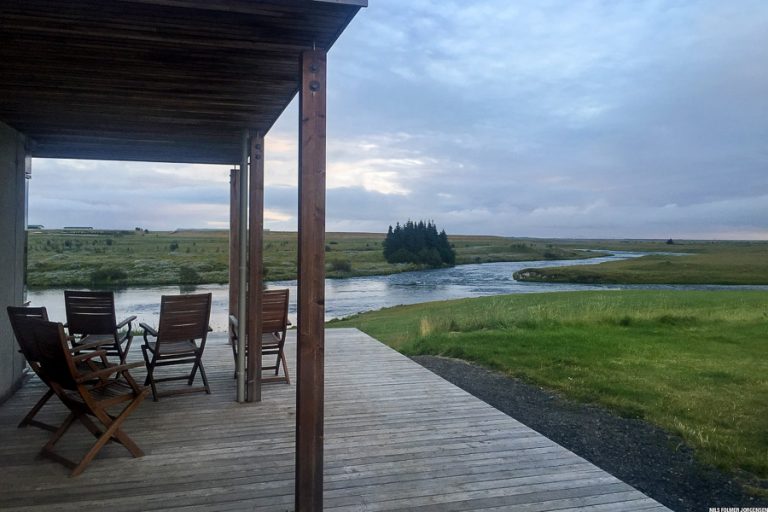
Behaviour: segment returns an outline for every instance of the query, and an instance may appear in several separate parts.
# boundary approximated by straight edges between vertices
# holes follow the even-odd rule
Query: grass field
[[[683,256],[651,255],[636,259],[611,262],[585,267],[566,267],[535,269],[525,269],[516,274],[515,278],[522,281],[590,283],[675,284],[721,284],[725,285],[768,284],[768,242],[733,242],[725,241],[709,242],[679,241],[672,245],[668,245],[662,241],[570,241],[562,240],[558,243],[565,248],[595,247],[616,250],[649,251],[665,251],[687,254]]]
[[[510,295],[405,306],[367,313],[332,323],[331,326],[355,326],[408,355],[427,354],[461,358],[560,392],[574,400],[601,404],[623,415],[641,418],[682,436],[702,460],[728,470],[741,471],[764,479],[768,476],[768,292],[708,292],[624,291],[620,292],[584,292]]]
[[[99,286],[110,285],[160,285],[226,283],[228,279],[228,231],[213,231],[193,230],[170,232],[119,231],[82,231],[45,230],[29,232],[28,283],[31,287]],[[325,252],[328,277],[386,274],[419,269],[416,265],[386,263],[382,251],[383,234],[367,233],[327,233]],[[477,263],[497,261],[518,261],[548,259],[570,259],[587,257],[582,251],[558,248],[554,243],[485,236],[453,236],[449,238],[457,253],[457,263]],[[264,261],[268,280],[294,279],[296,275],[296,232],[265,232]]]

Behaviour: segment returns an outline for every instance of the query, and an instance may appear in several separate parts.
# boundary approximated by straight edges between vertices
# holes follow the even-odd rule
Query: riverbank
[[[581,403],[600,405],[623,417],[641,419],[680,437],[693,450],[699,461],[742,476],[741,482],[768,478],[768,440],[764,418],[768,416],[768,405],[763,398],[768,394],[765,327],[768,293],[757,291],[681,292],[661,291],[626,291],[618,292],[585,292],[512,295],[413,305],[362,314],[330,325],[356,327],[409,355],[436,355],[462,359],[556,392]]]
[[[325,301],[325,311],[327,320],[398,305],[462,298],[515,293],[529,293],[539,291],[557,291],[594,288],[586,285],[520,283],[512,279],[512,273],[530,265],[555,265],[570,264],[573,260],[543,260],[536,262],[504,262],[477,264],[468,264],[444,268],[370,276],[326,280]],[[213,293],[210,325],[216,330],[226,331],[228,323],[228,284],[207,284],[205,285],[116,286],[105,288],[114,291],[117,312],[123,316],[137,315],[139,322],[155,323],[161,296],[183,293]],[[27,291],[27,298],[36,306],[47,306],[50,317],[64,320],[63,288],[33,289]],[[295,280],[267,282],[267,288],[288,288],[290,293],[289,316],[296,312],[297,284]],[[639,257],[641,253],[625,253],[615,252],[612,256],[583,259],[581,264],[594,264],[604,261],[630,257]]]
[[[630,247],[634,250],[657,251],[664,249],[677,255],[648,255],[637,259],[609,262],[589,267],[566,266],[555,268],[527,268],[515,273],[515,279],[526,282],[600,284],[707,284],[730,285],[768,285],[768,242],[734,242],[728,241],[706,242],[676,242],[672,244],[636,241],[623,244],[616,241],[589,241],[590,246],[603,248]],[[564,247],[575,248],[582,246],[584,242],[576,244],[563,241]]]
[[[93,287],[224,284],[228,281],[228,230],[182,230],[171,232],[149,232],[138,229],[131,231],[112,231],[94,230],[73,232],[60,230],[30,231],[29,242],[27,285],[31,288]],[[327,277],[334,278],[394,274],[424,268],[413,264],[388,264],[381,249],[385,234],[367,233],[327,233],[325,250]],[[576,248],[561,248],[551,241],[532,240],[487,236],[457,236],[448,237],[456,251],[458,264],[516,261],[580,259],[601,255]],[[264,235],[264,256],[265,278],[271,281],[296,279],[296,232],[269,232]]]

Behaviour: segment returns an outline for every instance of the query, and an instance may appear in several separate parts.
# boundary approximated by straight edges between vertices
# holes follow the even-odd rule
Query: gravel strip
[[[412,359],[431,371],[551,439],[677,512],[707,512],[709,507],[768,507],[768,499],[747,494],[740,484],[716,468],[702,464],[694,459],[692,451],[681,439],[641,420],[619,417],[598,406],[582,404],[567,400],[555,393],[459,360],[430,356],[417,356]]]

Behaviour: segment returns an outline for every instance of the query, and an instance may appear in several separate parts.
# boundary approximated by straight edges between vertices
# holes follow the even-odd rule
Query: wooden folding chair
[[[210,395],[210,389],[202,361],[202,357],[206,342],[212,297],[212,293],[200,294],[162,296],[159,326],[157,330],[144,323],[139,324],[144,330],[144,342],[142,350],[147,369],[146,385],[151,385],[154,400],[157,401],[159,397],[175,394],[203,391]],[[183,375],[158,378],[154,375],[157,367],[192,363],[191,372]],[[158,392],[156,383],[175,380],[187,380],[187,387]],[[203,382],[203,387],[191,387],[198,370]],[[155,337],[155,341],[150,341],[149,336]]]
[[[146,397],[149,390],[138,385],[127,370],[143,363],[110,365],[106,358],[106,350],[94,350],[74,356],[68,345],[68,339],[62,324],[28,318],[21,321],[21,328],[24,332],[19,341],[30,364],[68,409],[70,413],[43,447],[40,454],[63,464],[72,469],[71,476],[76,476],[82,473],[107,442],[114,441],[120,443],[135,457],[143,457],[143,452],[121,428],[124,421]],[[53,450],[56,445],[77,419],[97,439],[79,462],[73,462]],[[100,366],[88,366],[89,371],[81,371],[82,365],[100,359]],[[117,416],[110,414],[108,409],[123,404]],[[97,425],[91,418],[96,419],[101,426]]]
[[[262,377],[262,382],[285,382],[290,385],[290,380],[284,348],[287,330],[291,323],[288,319],[289,293],[288,288],[278,290],[270,290],[262,292],[262,356],[275,356],[275,365],[262,366],[262,371],[274,370],[274,377]],[[237,362],[238,321],[236,317],[230,315],[229,319],[230,327],[230,340],[235,360]],[[283,376],[278,376],[281,365],[283,369]]]
[[[20,338],[25,335],[24,323],[25,319],[37,319],[47,321],[48,319],[47,311],[45,307],[22,307],[8,306],[7,309],[11,326],[15,337],[22,353],[29,362],[30,356],[24,352],[24,345]],[[46,393],[40,398],[18,425],[18,429],[29,425],[51,431],[55,431],[58,427],[33,419],[36,415],[54,394],[49,385]]]
[[[132,340],[132,322],[136,320],[136,316],[130,316],[117,324],[116,318],[113,292],[91,291],[75,291],[67,290],[64,292],[67,323],[67,329],[72,339],[73,347],[84,341],[90,345],[97,341],[102,341],[99,348],[106,351],[109,356],[119,357],[121,363],[125,362]]]

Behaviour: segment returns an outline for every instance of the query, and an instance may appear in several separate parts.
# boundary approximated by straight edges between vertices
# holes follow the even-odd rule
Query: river
[[[648,289],[688,289],[705,290],[728,289],[759,289],[768,290],[768,286],[664,285],[598,285],[519,282],[512,277],[515,271],[527,268],[598,264],[604,262],[640,257],[649,253],[612,251],[610,256],[577,260],[558,260],[507,262],[461,265],[450,268],[408,272],[389,275],[326,280],[326,319],[345,317],[356,313],[404,304],[503,294],[587,290]],[[158,326],[160,295],[212,292],[213,296],[211,325],[215,332],[227,330],[228,285],[203,285],[195,287],[164,286],[138,287],[115,290],[115,298],[118,321],[130,315],[137,315],[138,321]],[[51,320],[66,322],[62,289],[29,290],[27,297],[33,306],[46,306]],[[290,317],[295,324],[296,302],[296,280],[268,282],[268,288],[289,288],[291,292]]]

